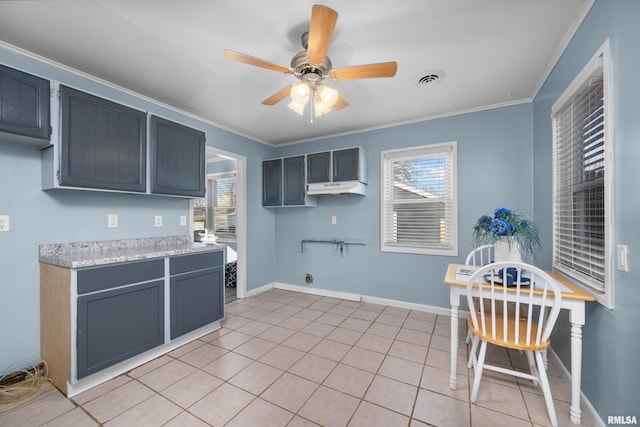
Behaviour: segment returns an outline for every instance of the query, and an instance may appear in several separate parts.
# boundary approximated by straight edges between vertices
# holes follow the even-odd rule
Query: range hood
[[[313,183],[307,184],[307,195],[347,195],[351,194],[366,195],[366,185],[359,181],[339,181],[337,182],[333,182]]]

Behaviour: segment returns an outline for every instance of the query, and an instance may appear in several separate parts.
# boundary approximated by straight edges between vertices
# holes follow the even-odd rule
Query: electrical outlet
[[[182,226],[186,226],[187,224],[187,217],[183,215],[181,216],[180,217],[180,225]]]
[[[108,225],[107,223],[108,228],[117,228],[118,226],[118,215],[116,214],[108,214]]]
[[[155,216],[155,226],[158,227],[162,227],[162,216]]]
[[[0,232],[6,232],[10,231],[10,226],[9,215],[0,215]]]

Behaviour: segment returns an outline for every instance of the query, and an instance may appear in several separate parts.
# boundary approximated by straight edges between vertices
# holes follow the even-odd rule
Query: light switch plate
[[[0,215],[0,232],[6,232],[10,231],[10,224],[9,215]]]
[[[625,272],[629,272],[628,259],[628,245],[617,245],[617,266],[618,270]]]
[[[187,224],[187,217],[183,215],[181,216],[180,217],[180,225],[182,226],[186,226]]]

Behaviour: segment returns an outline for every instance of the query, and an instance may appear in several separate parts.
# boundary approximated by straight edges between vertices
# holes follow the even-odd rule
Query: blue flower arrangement
[[[537,225],[529,219],[504,207],[499,207],[494,212],[493,217],[482,215],[474,226],[473,231],[474,242],[476,247],[486,244],[493,244],[504,237],[510,244],[517,243],[521,252],[525,254],[533,256],[540,250],[540,243]]]

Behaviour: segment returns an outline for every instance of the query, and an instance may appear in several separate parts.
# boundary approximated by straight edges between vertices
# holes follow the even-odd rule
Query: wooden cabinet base
[[[71,315],[70,276],[69,269],[42,263],[40,270],[40,281],[41,285],[40,298],[40,320],[41,358],[47,363],[49,370],[49,376],[56,387],[60,389],[63,393],[67,394],[67,384],[71,378]]]

